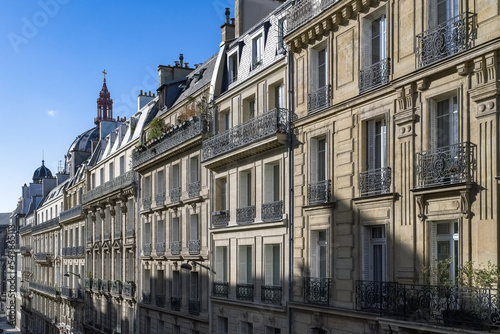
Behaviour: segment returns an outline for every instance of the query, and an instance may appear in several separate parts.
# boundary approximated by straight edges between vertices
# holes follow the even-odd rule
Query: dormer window
[[[263,56],[263,38],[262,33],[257,34],[252,40],[252,66],[251,68],[252,70],[262,64]]]
[[[237,81],[238,75],[238,54],[239,53],[235,52],[234,53],[228,56],[228,83],[230,84],[236,81]]]

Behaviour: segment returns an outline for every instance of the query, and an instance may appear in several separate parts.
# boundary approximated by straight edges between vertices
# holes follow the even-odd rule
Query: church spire
[[[101,72],[104,74],[103,85],[101,90],[99,94],[99,98],[97,100],[97,116],[95,119],[95,124],[98,125],[102,121],[114,121],[113,116],[112,107],[113,109],[113,101],[110,97],[110,93],[107,88],[106,81],[106,76],[107,72],[104,70]]]

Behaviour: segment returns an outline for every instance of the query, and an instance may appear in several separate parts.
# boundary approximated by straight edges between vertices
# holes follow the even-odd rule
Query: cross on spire
[[[104,74],[104,78],[103,82],[106,82],[106,77],[105,77],[107,73],[105,70],[105,69],[101,72]]]

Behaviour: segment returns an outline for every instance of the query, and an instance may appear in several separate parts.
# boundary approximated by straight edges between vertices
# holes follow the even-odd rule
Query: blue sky
[[[107,85],[114,102],[114,116],[129,117],[136,111],[138,90],[155,91],[158,85],[157,65],[173,65],[180,53],[184,53],[184,61],[192,65],[203,62],[217,52],[221,39],[220,25],[224,22],[224,7],[230,7],[233,14],[234,0],[190,0],[185,1],[163,0],[134,1],[124,0],[50,0],[32,1],[4,0],[0,12],[0,158],[0,212],[8,212],[13,210],[21,193],[21,186],[31,181],[33,173],[41,164],[43,153],[46,166],[55,174],[58,169],[58,164],[77,135],[94,126],[93,120],[96,115],[96,101],[102,85],[103,69],[107,72]]]

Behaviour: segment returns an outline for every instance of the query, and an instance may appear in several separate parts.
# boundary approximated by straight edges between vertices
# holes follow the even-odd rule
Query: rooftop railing
[[[287,17],[287,33],[289,33],[301,26],[305,23],[319,14],[327,8],[340,0],[295,0],[293,4],[287,12],[286,19]]]
[[[130,186],[135,185],[138,179],[136,171],[131,170],[107,182],[102,185],[90,190],[82,195],[82,200],[84,204],[96,199],[100,198],[110,193]]]

